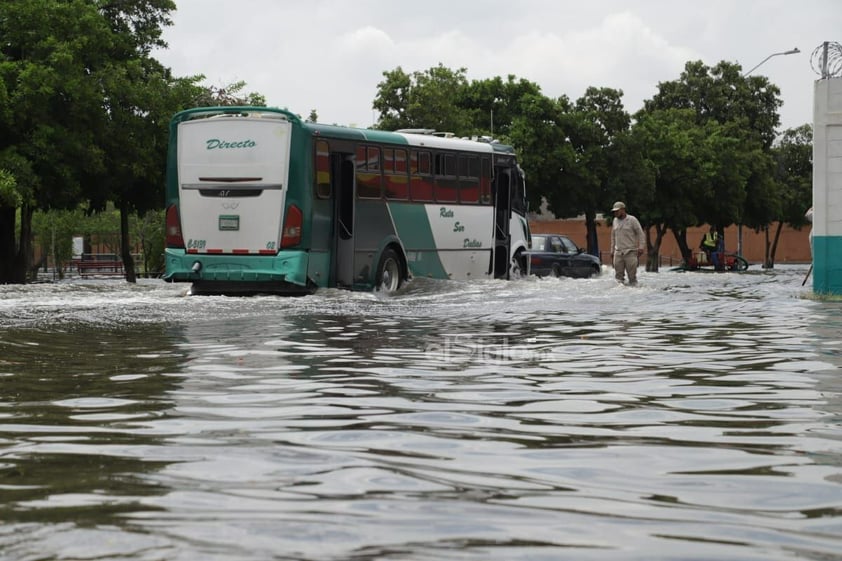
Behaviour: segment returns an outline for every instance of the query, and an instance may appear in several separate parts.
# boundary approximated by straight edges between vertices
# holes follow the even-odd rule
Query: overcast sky
[[[752,73],[766,75],[782,90],[781,130],[812,122],[814,82],[818,77],[811,67],[812,52],[824,41],[842,42],[842,2],[835,0],[527,0],[279,0],[176,0],[177,10],[164,36],[170,48],[153,54],[178,76],[205,74],[205,85],[222,86],[243,79],[247,91],[265,94],[269,106],[285,107],[306,118],[314,108],[323,123],[368,127],[377,119],[371,105],[384,72],[401,66],[405,72],[424,71],[439,64],[455,70],[464,67],[469,80],[513,76],[537,83],[545,96],[579,98],[589,86],[622,89],[625,108],[632,114],[656,93],[657,83],[677,79],[688,60],[700,60],[711,66],[722,60],[739,63],[746,72],[772,54],[798,47],[801,53],[771,58]]]

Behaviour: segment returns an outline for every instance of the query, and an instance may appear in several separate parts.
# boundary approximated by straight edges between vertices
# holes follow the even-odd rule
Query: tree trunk
[[[32,254],[32,217],[34,213],[34,209],[28,204],[24,204],[21,208],[20,240],[19,241],[18,252],[15,263],[17,282],[22,284],[27,282]]]
[[[135,283],[137,279],[134,260],[131,251],[129,236],[129,227],[128,222],[129,212],[126,203],[122,203],[120,210],[121,248],[121,254],[126,282]]]
[[[21,220],[19,242],[16,239],[16,207],[0,207],[0,283],[7,284],[26,284],[28,276],[31,248],[31,220],[33,211],[30,206],[25,204],[20,211]]]
[[[655,241],[650,243],[649,228],[646,229],[647,247],[647,253],[646,272],[658,272],[660,265],[660,249],[663,238],[666,232],[666,225],[653,224],[655,231]]]
[[[16,247],[15,240],[16,212],[16,207],[2,206],[0,209],[0,284],[13,283],[13,267]]]
[[[693,260],[692,251],[687,244],[686,235],[686,228],[677,229],[673,228],[672,230],[677,244],[683,259],[685,263],[691,263]]]
[[[768,268],[774,268],[776,253],[782,230],[783,226],[783,222],[779,221],[776,228],[774,236],[769,253],[768,260]]]
[[[764,227],[765,239],[765,256],[763,268],[769,269],[774,267],[771,250],[771,245],[769,235],[769,226],[768,224]]]
[[[597,257],[601,258],[598,241],[597,226],[594,213],[589,210],[586,214],[586,228],[587,250],[588,253]]]

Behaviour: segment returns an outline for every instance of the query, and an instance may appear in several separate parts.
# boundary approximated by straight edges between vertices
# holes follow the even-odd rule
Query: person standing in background
[[[624,283],[627,274],[630,287],[637,285],[637,269],[639,265],[639,259],[643,254],[645,247],[645,236],[639,221],[633,216],[628,214],[624,202],[616,201],[611,209],[614,214],[611,233],[611,254],[613,258],[613,264],[615,271],[615,279],[620,283]]]
[[[810,207],[805,214],[805,218],[812,224],[813,220],[813,207]],[[813,232],[812,225],[809,233],[809,241],[810,245],[811,259],[813,254]]]
[[[708,233],[704,234],[699,247],[704,251],[707,256],[708,262],[713,264],[716,270],[721,270],[720,263],[720,241],[718,233],[713,225],[711,225]]]

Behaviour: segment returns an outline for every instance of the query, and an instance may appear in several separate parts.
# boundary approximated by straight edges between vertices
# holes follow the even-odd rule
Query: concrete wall
[[[813,291],[820,294],[842,295],[842,78],[826,78],[816,81],[814,89],[813,158],[813,232],[814,258]]]

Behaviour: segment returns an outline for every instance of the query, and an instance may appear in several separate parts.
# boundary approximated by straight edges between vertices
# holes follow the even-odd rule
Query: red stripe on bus
[[[223,250],[221,249],[208,249],[207,248],[206,253],[219,254],[223,253]]]
[[[187,250],[188,255],[189,254],[197,254],[198,252],[198,250],[194,248],[191,248]]]
[[[249,252],[249,250],[245,249],[234,249],[233,248],[232,253],[237,254],[248,254]]]
[[[270,255],[275,255],[277,252],[275,250],[267,249],[262,249],[257,253],[261,254]]]

